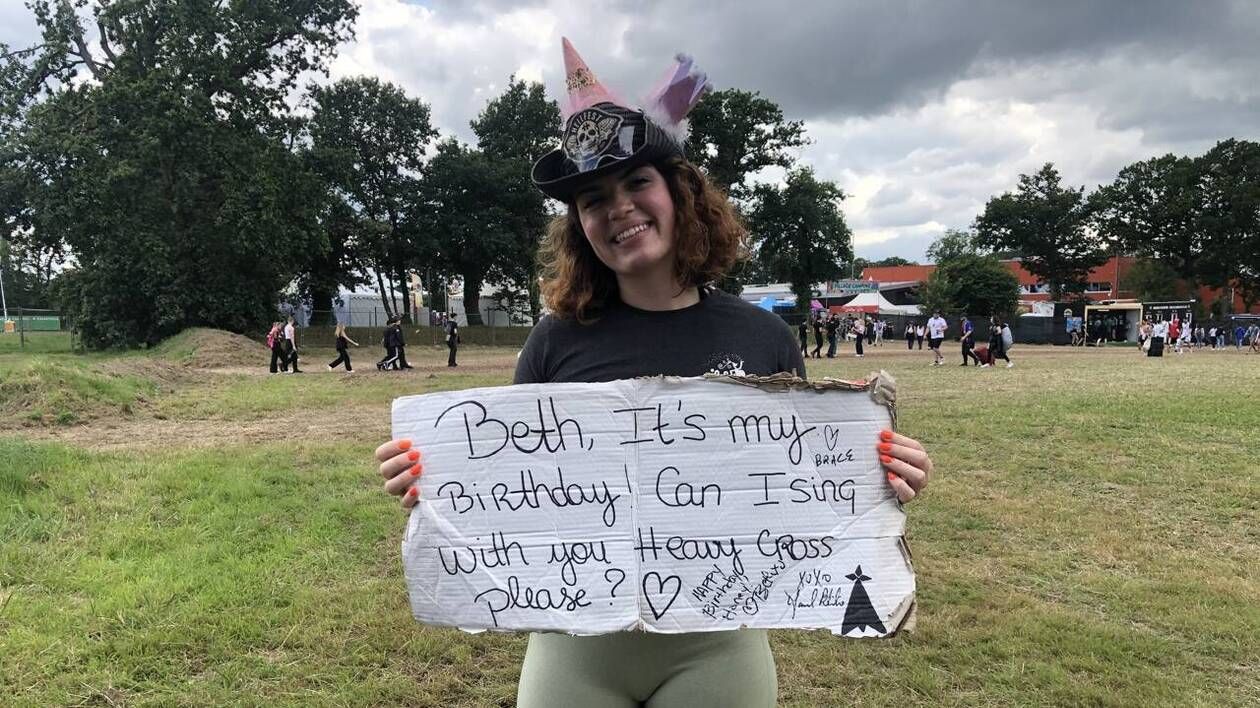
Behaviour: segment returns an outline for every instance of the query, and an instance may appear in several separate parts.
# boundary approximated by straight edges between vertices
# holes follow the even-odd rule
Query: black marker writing
[[[531,454],[544,448],[549,454],[568,449],[566,433],[577,437],[577,449],[585,449],[587,445],[580,424],[573,418],[561,419],[556,410],[554,399],[548,396],[547,401],[550,414],[549,420],[540,399],[536,401],[537,423],[522,420],[506,422],[490,416],[485,406],[477,401],[463,401],[449,407],[438,416],[434,423],[436,429],[448,414],[460,408],[468,451],[468,459],[484,459],[496,455],[510,443],[520,452]]]

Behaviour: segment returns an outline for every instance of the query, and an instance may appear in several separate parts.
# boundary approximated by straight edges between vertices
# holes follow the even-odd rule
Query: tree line
[[[927,308],[981,314],[1013,312],[1018,296],[1018,280],[997,259],[1019,257],[1024,268],[1047,285],[1052,301],[1080,299],[1088,285],[1087,274],[1114,256],[1134,256],[1139,259],[1116,289],[1133,290],[1141,300],[1162,300],[1194,296],[1202,285],[1238,293],[1246,310],[1260,302],[1260,143],[1230,138],[1219,142],[1202,156],[1188,157],[1169,154],[1124,166],[1114,181],[1091,190],[1065,185],[1056,167],[1050,162],[1034,173],[1020,175],[1016,189],[990,198],[969,231],[951,230],[935,242],[927,255],[938,266],[921,291]],[[1216,315],[1224,315],[1226,304],[1215,302]]]
[[[475,145],[438,134],[427,103],[373,76],[303,84],[312,74],[326,75],[337,46],[353,38],[357,9],[352,0],[258,0],[247,4],[203,0],[29,0],[41,37],[32,47],[0,47],[0,265],[17,303],[60,307],[92,347],[146,346],[193,324],[249,333],[274,317],[284,293],[327,315],[341,288],[375,287],[388,314],[413,312],[411,273],[419,274],[439,309],[451,284],[461,285],[468,322],[480,323],[479,294],[487,283],[501,287],[495,296],[517,315],[538,318],[540,311],[535,257],[546,222],[564,207],[548,201],[529,184],[530,165],[559,142],[560,112],[540,84],[513,78],[470,122]],[[749,279],[791,280],[805,294],[810,283],[836,276],[852,257],[851,237],[840,209],[843,191],[796,163],[796,151],[808,142],[801,122],[786,120],[777,104],[755,93],[730,88],[709,94],[693,114],[688,154],[738,205],[753,233],[747,269],[723,285],[734,290]],[[780,185],[751,185],[751,176],[770,166],[786,171]]]

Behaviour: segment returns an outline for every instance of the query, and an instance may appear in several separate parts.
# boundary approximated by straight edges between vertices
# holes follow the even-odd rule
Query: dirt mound
[[[164,359],[192,368],[213,369],[237,366],[259,366],[261,361],[264,366],[270,355],[265,345],[241,335],[221,330],[202,328],[191,328],[162,342],[156,349],[157,354]]]

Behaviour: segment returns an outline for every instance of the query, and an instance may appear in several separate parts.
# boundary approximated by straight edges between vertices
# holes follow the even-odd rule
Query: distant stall
[[[1137,342],[1138,328],[1142,317],[1143,305],[1137,302],[1115,302],[1098,305],[1086,305],[1085,310],[1085,323],[1087,342],[1091,344],[1099,342]]]

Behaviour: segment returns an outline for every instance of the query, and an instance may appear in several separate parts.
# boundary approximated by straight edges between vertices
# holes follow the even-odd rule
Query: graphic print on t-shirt
[[[707,372],[712,374],[736,376],[741,376],[745,375],[744,366],[744,359],[735,354],[723,353],[719,353],[710,357],[706,365]]]

